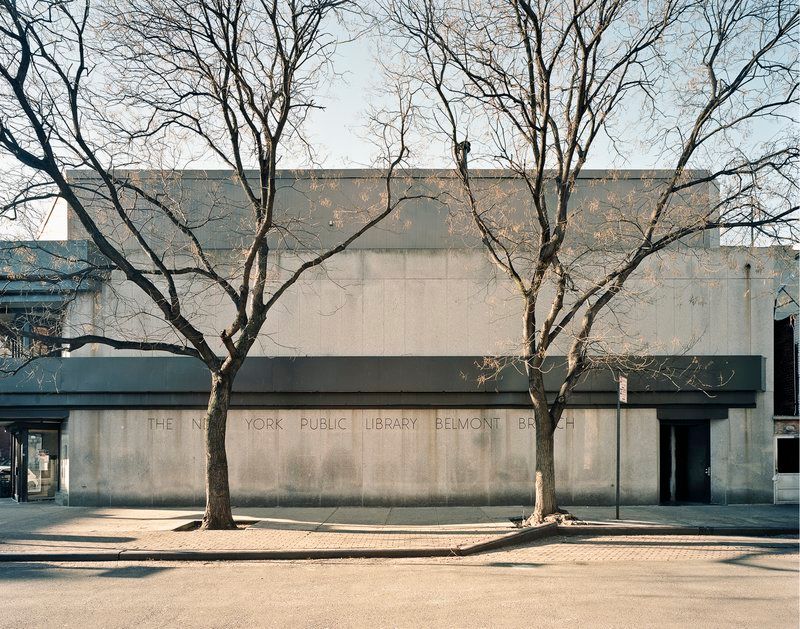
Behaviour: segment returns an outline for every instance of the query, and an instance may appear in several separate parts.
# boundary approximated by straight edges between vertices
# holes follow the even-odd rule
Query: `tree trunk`
[[[539,524],[548,516],[558,511],[555,489],[554,454],[554,423],[547,404],[547,396],[541,369],[541,357],[535,355],[536,345],[536,321],[535,300],[526,295],[523,317],[523,334],[525,363],[528,380],[528,391],[536,418],[535,433],[536,444],[535,461],[535,498],[534,511],[528,521],[529,524]]]
[[[226,429],[232,383],[230,377],[212,373],[212,383],[205,423],[206,487],[206,506],[202,524],[202,529],[217,530],[235,529],[235,524],[232,515],[231,508],[226,449]]]
[[[533,514],[530,519],[531,523],[538,524],[544,521],[546,517],[558,511],[556,495],[554,464],[554,432],[549,414],[545,418],[537,417],[536,421],[535,486],[535,502]]]

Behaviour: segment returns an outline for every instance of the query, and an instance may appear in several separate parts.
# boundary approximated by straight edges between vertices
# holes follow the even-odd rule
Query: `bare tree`
[[[709,230],[733,231],[743,227],[773,239],[795,239],[798,153],[795,131],[798,92],[797,55],[798,10],[795,2],[718,0],[712,2],[607,0],[466,2],[443,0],[388,0],[381,15],[387,38],[398,45],[398,61],[388,70],[409,80],[416,77],[429,107],[428,124],[450,148],[461,191],[451,202],[464,207],[492,262],[514,282],[523,303],[521,352],[536,420],[535,506],[531,522],[558,516],[554,467],[554,433],[577,384],[590,368],[620,361],[597,333],[598,323],[625,289],[626,282],[654,253]],[[576,194],[578,180],[589,159],[605,152],[631,153],[646,145],[664,170],[643,175],[640,189],[628,193]],[[470,168],[470,161],[505,169],[518,183],[515,196],[487,188]],[[566,371],[555,396],[549,400],[542,375],[546,357],[566,352]],[[631,140],[632,132],[641,134],[641,144]]]
[[[203,527],[213,529],[233,528],[225,439],[233,383],[273,307],[304,273],[342,251],[412,195],[396,175],[409,153],[404,140],[410,112],[406,98],[399,102],[400,115],[383,125],[386,177],[378,182],[382,191],[373,207],[343,208],[341,241],[321,248],[319,234],[326,228],[312,208],[303,212],[282,201],[278,165],[289,151],[315,153],[302,128],[321,84],[330,74],[338,18],[355,8],[348,0],[272,1],[207,0],[188,3],[177,0],[119,0],[101,3],[55,0],[0,0],[0,149],[26,167],[30,176],[26,184],[13,192],[3,210],[9,213],[29,206],[32,201],[59,198],[67,202],[71,216],[99,251],[100,259],[73,261],[66,265],[33,263],[23,266],[31,273],[4,277],[5,281],[61,282],[111,274],[108,286],[133,286],[136,306],[159,323],[157,338],[118,322],[116,329],[78,331],[54,325],[21,327],[0,319],[0,332],[41,343],[46,356],[96,343],[124,350],[168,352],[201,360],[210,372],[211,386],[205,422],[206,502]],[[174,168],[213,159],[231,173],[215,190],[210,179],[201,184],[201,194],[186,189]],[[211,321],[230,315],[216,330],[199,307],[205,300],[218,313]],[[221,254],[213,249],[214,232],[223,232],[233,244]],[[293,250],[295,263],[290,269],[274,249],[281,243]],[[143,176],[135,168],[155,164],[162,167]]]

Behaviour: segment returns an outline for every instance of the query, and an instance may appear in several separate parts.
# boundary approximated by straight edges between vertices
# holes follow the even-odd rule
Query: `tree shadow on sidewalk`
[[[65,542],[65,545],[71,545],[78,542],[105,544],[114,544],[134,541],[138,538],[126,536],[112,536],[80,535],[62,534],[58,533],[50,534],[21,531],[5,531],[0,534],[0,552],[2,552],[2,544],[13,543],[23,543],[27,541],[44,541]]]
[[[131,565],[113,566],[93,564],[87,565],[66,565],[42,562],[30,562],[28,563],[18,563],[0,564],[0,581],[67,580],[71,581],[77,578],[89,578],[98,577],[109,578],[138,579],[147,578],[163,572],[174,570],[174,566]]]

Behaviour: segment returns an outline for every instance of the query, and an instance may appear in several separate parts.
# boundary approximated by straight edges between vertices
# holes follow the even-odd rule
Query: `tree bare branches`
[[[408,80],[416,78],[429,106],[428,128],[447,139],[463,193],[457,201],[468,212],[492,262],[516,284],[523,302],[522,352],[537,422],[537,519],[556,512],[551,440],[571,393],[584,373],[597,362],[592,356],[595,324],[644,261],[658,252],[709,231],[763,233],[781,241],[796,239],[798,150],[795,128],[798,98],[797,35],[800,20],[796,3],[782,1],[719,1],[712,2],[597,0],[558,3],[515,0],[464,3],[445,0],[388,0],[382,5],[386,37],[395,40],[402,60],[392,70]],[[575,196],[578,181],[591,157],[608,150],[623,154],[636,150],[630,135],[637,130],[656,151],[660,171],[642,174],[641,194],[595,200]],[[502,167],[522,182],[531,213],[512,210],[500,194],[481,190],[469,171],[468,153],[474,162]],[[556,397],[548,401],[542,374],[544,359],[562,336],[568,336],[567,371]]]
[[[27,208],[32,200],[57,197],[67,202],[75,227],[96,245],[112,285],[129,282],[152,308],[140,314],[161,319],[161,339],[90,332],[72,334],[37,331],[5,325],[3,333],[15,332],[57,348],[74,349],[97,343],[120,349],[164,351],[203,360],[213,377],[208,411],[206,526],[232,527],[225,450],[225,425],[232,384],[276,302],[302,275],[342,251],[413,195],[397,176],[409,156],[404,137],[413,111],[404,98],[395,117],[397,132],[384,148],[385,191],[380,202],[360,215],[353,210],[346,223],[351,232],[334,245],[319,243],[320,222],[281,201],[279,167],[282,156],[299,148],[313,152],[313,145],[304,135],[304,120],[317,107],[318,88],[330,76],[337,40],[333,30],[340,17],[357,9],[350,0],[324,0],[280,2],[221,0],[186,3],[176,0],[113,0],[101,3],[46,0],[0,0],[0,149],[28,170],[31,184],[12,196],[2,210],[8,213]],[[177,168],[209,156],[230,170],[226,177],[210,176],[202,193]],[[212,330],[194,313],[198,302],[219,296],[233,306],[232,316],[222,329]],[[295,242],[298,264],[287,272],[274,251],[277,243]],[[215,245],[220,228],[228,235],[229,253],[221,257]],[[47,282],[62,274],[49,272],[23,279]]]

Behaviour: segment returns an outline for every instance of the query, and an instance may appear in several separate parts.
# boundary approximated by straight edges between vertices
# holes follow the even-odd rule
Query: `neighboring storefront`
[[[39,418],[29,421],[13,421],[6,425],[6,429],[12,438],[12,447],[9,461],[10,479],[9,494],[18,501],[54,500],[59,490],[61,469],[59,456],[61,436],[61,421],[47,421]]]

